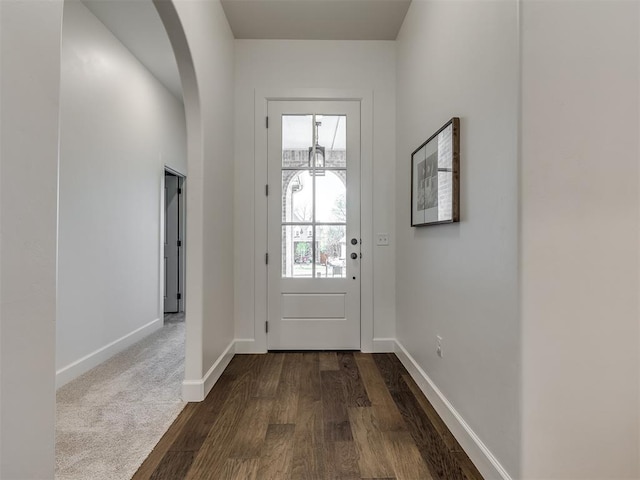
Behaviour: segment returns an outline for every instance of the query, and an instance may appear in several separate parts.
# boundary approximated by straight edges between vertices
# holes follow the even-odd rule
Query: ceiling
[[[234,35],[238,39],[301,39],[324,40],[395,40],[408,10],[411,0],[220,0]]]
[[[234,35],[238,39],[299,39],[322,40],[395,40],[412,0],[220,0]],[[182,90],[176,63],[170,43],[158,14],[151,0],[81,0],[92,12],[177,98],[182,99]]]

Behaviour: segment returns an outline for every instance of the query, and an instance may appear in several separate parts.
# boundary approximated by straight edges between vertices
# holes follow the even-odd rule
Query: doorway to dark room
[[[184,270],[185,247],[184,240],[185,215],[184,206],[184,189],[185,177],[172,170],[165,168],[164,187],[164,309],[165,318],[168,314],[178,314],[184,312],[184,299],[185,295],[184,288],[185,283]]]

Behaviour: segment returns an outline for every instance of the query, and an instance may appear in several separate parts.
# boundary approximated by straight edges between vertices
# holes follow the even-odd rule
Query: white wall
[[[233,341],[233,288],[234,284],[233,245],[233,171],[234,147],[233,142],[234,120],[234,40],[220,2],[177,2],[173,5],[157,0],[156,4],[176,52],[184,93],[188,138],[187,239],[187,300],[186,304],[187,338],[185,391],[187,399],[197,400],[221,371],[230,357],[223,354]],[[205,375],[212,370],[208,383],[204,381]],[[200,393],[194,394],[193,385]]]
[[[518,301],[518,149],[517,136],[518,114],[518,21],[516,0],[471,2],[413,1],[397,41],[397,93],[396,245],[397,339],[511,476],[517,476],[519,469],[519,443],[520,331]],[[461,118],[461,223],[417,228],[410,228],[410,153],[454,115]],[[443,337],[443,359],[436,355],[436,334]],[[486,463],[473,449],[469,453],[481,471]],[[487,478],[497,478],[495,471],[484,469]],[[452,416],[441,409],[441,414],[449,420]]]
[[[0,477],[10,479],[44,479],[54,477],[55,373],[55,319],[56,305],[57,193],[60,74],[61,56],[60,47],[63,5],[61,1],[8,0],[0,2],[1,86],[1,166],[0,265],[1,272],[0,313],[1,322],[0,439]],[[173,45],[180,51],[181,78],[189,87],[184,93],[189,115],[189,167],[201,165],[205,157],[219,161],[232,171],[233,141],[224,116],[205,125],[221,127],[221,132],[212,134],[223,154],[216,158],[214,145],[202,139],[201,111],[207,111],[209,121],[222,105],[222,114],[233,115],[232,60],[233,41],[219,4],[191,2],[176,12],[174,3],[159,1],[156,5],[168,27]],[[214,347],[233,338],[233,302],[228,290],[222,290],[221,316],[215,315],[206,321],[219,328],[218,342],[209,342]],[[207,239],[216,254],[221,247],[231,252],[232,224],[230,211],[222,219],[222,241]],[[199,247],[189,261],[194,267],[201,263],[203,239],[193,235],[203,224],[202,216],[192,216],[191,242]],[[202,270],[192,269],[189,298],[194,306],[202,302],[204,276],[197,276]],[[192,364],[202,373],[202,339],[186,352]],[[221,263],[213,274],[232,283],[233,266],[231,260]],[[206,99],[213,102],[202,106],[195,75],[195,67],[209,74],[201,78]],[[229,187],[212,200],[228,205],[233,201]],[[203,212],[203,199],[201,194],[190,195],[193,210]],[[215,79],[216,71],[226,80],[215,87],[203,81]],[[190,33],[188,45],[181,26],[181,16]],[[194,316],[195,332],[202,328],[202,316]],[[220,177],[212,186],[213,191],[226,180]],[[213,286],[207,273],[205,286],[209,291]],[[190,44],[194,50],[194,59],[190,53]]]
[[[254,315],[266,320],[266,305],[255,303],[254,280],[255,276],[254,249],[265,247],[255,245],[255,216],[266,214],[266,203],[262,212],[256,212],[254,192],[255,160],[254,156],[255,90],[281,92],[296,89],[301,89],[368,90],[373,92],[373,214],[373,232],[393,233],[394,198],[395,116],[395,47],[393,42],[377,41],[322,41],[236,40],[236,91],[235,240],[235,284],[236,338],[254,339]],[[374,247],[373,269],[374,275],[373,338],[392,338],[395,334],[395,281],[394,276],[395,250],[391,247]],[[371,122],[370,118],[363,118],[362,122]],[[391,234],[391,245],[396,241]]]
[[[58,104],[60,69],[61,1],[36,2],[7,0],[0,2],[0,70],[1,74],[0,187],[0,264],[2,289],[0,299],[0,367],[0,477],[4,479],[48,479],[54,476],[54,437],[55,403],[54,368],[57,176],[58,162]]]
[[[639,479],[638,464],[638,386],[639,364],[638,348],[639,152],[639,2],[583,1],[524,1],[522,13],[522,309],[523,331],[523,479]]]
[[[160,227],[162,180],[165,165],[186,174],[186,140],[184,107],[111,33],[81,2],[70,0],[65,2],[62,46],[59,205],[59,244],[56,367],[59,371],[58,384],[64,383],[162,325],[163,319],[161,296],[160,243],[164,233]],[[99,351],[114,342],[119,342],[105,351]],[[142,329],[125,340],[118,340]]]

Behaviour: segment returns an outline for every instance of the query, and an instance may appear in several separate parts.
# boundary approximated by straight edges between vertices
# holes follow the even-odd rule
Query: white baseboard
[[[508,473],[478,436],[471,428],[419,365],[407,351],[401,343],[395,340],[395,353],[447,426],[484,478],[493,479],[512,480]]]
[[[396,340],[393,338],[373,338],[373,353],[394,353],[396,346]]]
[[[235,339],[235,353],[240,354],[259,354],[266,353],[266,350],[258,348],[255,339]]]
[[[202,379],[196,380],[187,380],[183,381],[182,392],[183,401],[188,402],[199,402],[204,400],[222,374],[225,369],[229,364],[235,353],[235,341],[231,341],[229,345],[214,363]]]
[[[159,318],[150,322],[120,338],[106,345],[62,368],[56,371],[56,388],[59,388],[117,354],[159,329],[163,327],[163,319]]]

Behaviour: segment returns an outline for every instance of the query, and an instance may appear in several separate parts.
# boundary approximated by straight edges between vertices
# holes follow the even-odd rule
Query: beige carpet
[[[162,329],[75,380],[59,389],[57,394],[56,449],[56,480],[129,480],[186,404],[181,399],[181,384],[184,374],[184,339],[185,325],[181,318],[173,316],[167,318]]]

